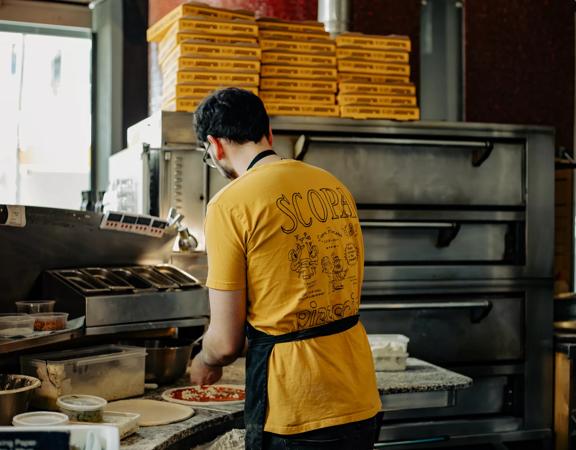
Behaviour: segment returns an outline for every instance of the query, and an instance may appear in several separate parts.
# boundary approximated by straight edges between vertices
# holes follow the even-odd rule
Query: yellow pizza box
[[[242,73],[234,72],[220,72],[198,71],[180,71],[163,72],[163,84],[185,84],[189,83],[198,84],[237,86],[241,87],[250,86],[258,86],[260,78],[259,74]]]
[[[214,85],[202,84],[172,84],[168,85],[163,85],[163,98],[168,99],[191,98],[204,97],[217,90],[229,87],[233,87],[227,84]],[[241,88],[251,92],[257,95],[259,91],[257,87],[244,86]]]
[[[168,39],[164,39],[158,43],[158,59],[162,60],[184,42],[191,41],[226,45],[230,44],[250,46],[258,46],[257,38],[220,35],[211,35],[203,33],[176,33]]]
[[[288,40],[292,39],[303,40],[331,39],[330,34],[326,31],[318,29],[318,31],[310,32],[301,32],[287,31],[272,29],[265,29],[259,28],[259,39],[273,39]]]
[[[259,46],[255,44],[229,44],[213,43],[202,41],[184,41],[176,46],[169,52],[165,54],[158,52],[158,57],[161,63],[174,53],[183,56],[203,56],[221,58],[237,58],[254,59],[259,60],[261,56],[261,51]]]
[[[410,76],[410,64],[383,63],[359,60],[338,60],[338,70],[341,72],[354,72],[376,74],[387,74],[405,76]]]
[[[167,101],[162,104],[162,111],[173,111],[194,112],[198,106],[205,97],[195,97],[197,98],[171,99]]]
[[[260,30],[275,30],[296,32],[319,33],[325,32],[325,28],[323,22],[313,21],[289,21],[266,17],[256,19]]]
[[[312,67],[302,67],[290,65],[261,65],[261,77],[268,77],[287,78],[304,79],[336,80],[338,72],[336,68]]]
[[[318,93],[335,93],[337,89],[337,83],[333,81],[297,79],[267,78],[262,78],[260,81],[260,90],[283,91],[309,92]]]
[[[410,83],[393,83],[385,84],[367,83],[345,82],[339,82],[338,89],[340,94],[360,94],[391,95],[416,95],[416,87]]]
[[[160,19],[147,30],[147,40],[150,42],[157,42],[164,36],[171,25],[181,17],[190,16],[202,16],[210,18],[229,19],[254,20],[254,13],[246,10],[232,10],[214,7],[198,2],[189,2],[176,7]]]
[[[262,53],[262,64],[289,64],[305,66],[317,66],[331,67],[336,66],[336,56],[328,54],[301,54],[285,52],[274,52],[266,51]]]
[[[335,105],[335,95],[326,93],[306,93],[300,92],[278,91],[261,91],[260,96],[264,103],[283,103],[306,104],[322,104]]]
[[[401,51],[392,50],[388,51],[376,50],[370,50],[359,48],[341,48],[339,47],[336,52],[339,59],[357,59],[383,62],[402,63],[409,63],[409,52]]]
[[[225,35],[211,34],[200,31],[201,32],[189,32],[181,31],[177,22],[169,30],[164,38],[158,42],[159,51],[164,47],[172,47],[186,40],[199,40],[209,42],[228,44],[238,43],[251,44],[257,44],[257,40],[256,36],[233,35],[235,34]]]
[[[333,40],[326,39],[320,40],[299,40],[293,39],[289,40],[283,39],[278,39],[260,38],[259,42],[260,46],[263,51],[285,51],[305,53],[317,53],[334,54],[337,49]]]
[[[165,39],[170,39],[176,33],[186,33],[235,36],[251,38],[256,38],[258,35],[258,26],[255,21],[219,19],[196,16],[197,17],[185,17],[179,18],[165,34]]]
[[[167,58],[161,66],[163,72],[168,72],[176,70],[197,70],[230,72],[234,71],[248,73],[259,73],[260,69],[260,61],[256,60],[236,59],[226,59],[199,57],[176,57],[175,59]]]
[[[389,84],[398,83],[405,84],[410,83],[409,76],[384,74],[382,75],[369,74],[354,72],[338,72],[338,81],[341,82],[364,83],[383,84]]]
[[[269,115],[286,115],[309,116],[337,117],[339,114],[339,107],[335,105],[300,105],[288,103],[266,103],[265,106]]]
[[[261,52],[258,46],[243,47],[238,44],[216,44],[197,41],[186,41],[172,49],[170,53],[166,55],[159,55],[159,64],[162,66],[173,64],[175,60],[182,57],[199,58],[229,59],[259,61]]]
[[[409,37],[396,35],[371,35],[359,33],[344,33],[339,35],[335,38],[337,47],[358,47],[379,50],[396,50],[410,52],[411,50],[411,42]]]
[[[420,116],[420,110],[416,107],[388,107],[365,105],[340,105],[340,111],[341,117],[360,119],[388,119],[404,121],[405,120],[419,120]]]
[[[417,106],[417,100],[415,96],[387,95],[361,94],[338,94],[338,104],[343,105],[364,105],[387,106]]]

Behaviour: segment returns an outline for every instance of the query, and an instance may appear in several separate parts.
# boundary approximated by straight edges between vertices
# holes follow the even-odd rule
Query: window
[[[0,24],[0,203],[8,203],[74,209],[79,209],[81,202],[81,192],[90,189],[91,127],[91,40],[89,34],[78,36],[44,34],[35,32],[27,33],[26,29],[5,31]]]

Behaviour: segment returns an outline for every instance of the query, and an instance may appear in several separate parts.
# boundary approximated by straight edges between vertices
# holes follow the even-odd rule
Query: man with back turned
[[[265,107],[257,96],[243,89],[227,88],[216,92],[206,98],[195,112],[196,139],[205,147],[204,161],[232,181],[212,198],[208,206],[205,228],[211,320],[203,341],[203,349],[192,361],[191,381],[196,384],[213,384],[221,378],[223,368],[243,353],[247,339],[245,417],[247,449],[372,449],[375,435],[376,416],[381,406],[371,354],[365,330],[358,318],[364,259],[363,241],[354,200],[345,186],[327,171],[292,159],[283,159],[272,150],[273,139]]]

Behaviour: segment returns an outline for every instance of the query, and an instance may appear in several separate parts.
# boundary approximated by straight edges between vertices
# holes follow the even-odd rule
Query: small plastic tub
[[[15,304],[16,304],[17,312],[22,313],[50,313],[54,311],[55,300],[23,300],[21,301],[16,301]]]
[[[105,399],[100,397],[88,395],[65,395],[57,398],[57,404],[61,411],[68,416],[70,421],[99,423],[103,421],[104,409],[107,403]]]
[[[40,313],[30,314],[30,316],[34,318],[34,331],[50,331],[61,330],[66,328],[67,324],[68,313],[56,312],[50,313]]]
[[[0,315],[0,338],[4,338],[30,335],[34,330],[35,319],[28,314],[18,313],[4,313]]]
[[[39,411],[35,412],[31,412],[19,414],[13,417],[12,424],[18,427],[41,426],[55,426],[68,424],[69,420],[67,414],[49,411]]]

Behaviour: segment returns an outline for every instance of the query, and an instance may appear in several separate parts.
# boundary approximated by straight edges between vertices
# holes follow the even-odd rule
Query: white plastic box
[[[98,396],[110,401],[141,395],[144,393],[145,362],[146,348],[112,345],[85,348],[23,356],[20,359],[22,373],[31,375],[40,379],[42,383],[41,387],[35,390],[30,403],[40,409],[59,410],[55,402],[59,396],[70,394],[84,394]]]
[[[406,362],[408,355],[407,349],[409,338],[403,335],[395,334],[370,334],[368,338],[372,352],[376,371],[402,371],[406,369]]]

